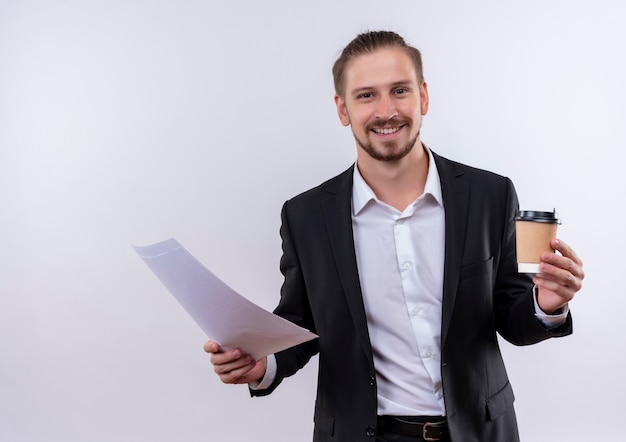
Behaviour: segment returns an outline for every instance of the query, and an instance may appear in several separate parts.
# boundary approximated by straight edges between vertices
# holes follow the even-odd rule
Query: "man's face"
[[[346,65],[344,76],[344,97],[335,96],[339,118],[344,126],[350,126],[358,146],[374,160],[385,161],[398,161],[408,154],[419,139],[422,115],[426,115],[428,108],[428,95],[426,83],[419,84],[415,68],[409,55],[401,48],[384,48],[355,58]]]

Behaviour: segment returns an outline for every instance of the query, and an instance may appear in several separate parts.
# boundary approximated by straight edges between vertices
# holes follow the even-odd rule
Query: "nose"
[[[381,97],[378,103],[376,111],[376,119],[383,120],[389,120],[399,115],[398,114],[395,104],[391,98],[387,97]]]

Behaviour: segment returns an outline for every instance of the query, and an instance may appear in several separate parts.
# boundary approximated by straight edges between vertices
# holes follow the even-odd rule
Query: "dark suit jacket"
[[[571,333],[571,318],[557,330],[548,330],[534,317],[531,277],[517,273],[515,250],[515,215],[519,204],[510,179],[453,162],[434,154],[440,177],[445,210],[445,264],[442,311],[442,374],[444,397],[452,440],[461,442],[484,441],[512,442],[518,440],[517,426],[513,406],[514,397],[499,349],[496,332],[515,345],[532,344],[547,338]],[[318,334],[319,338],[276,354],[277,377],[270,389],[252,392],[256,397],[271,393],[284,378],[293,374],[319,351],[318,387],[315,408],[314,441],[374,441],[377,421],[377,398],[375,370],[357,269],[351,219],[353,166],[342,174],[286,202],[282,211],[283,254],[280,265],[285,280],[281,290],[281,299],[275,313]]]

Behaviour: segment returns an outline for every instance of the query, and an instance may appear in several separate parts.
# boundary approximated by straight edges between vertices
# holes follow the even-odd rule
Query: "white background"
[[[423,126],[423,140],[441,155],[512,177],[523,209],[557,210],[563,220],[560,237],[574,246],[585,262],[586,284],[572,304],[575,335],[522,349],[502,344],[514,390],[523,441],[615,440],[623,431],[624,363],[624,190],[623,142],[618,145],[618,124],[626,120],[625,7],[621,0],[431,1],[159,1],[0,0],[0,441],[305,441],[311,438],[317,359],[268,398],[249,399],[246,387],[221,385],[202,349],[206,337],[132,250],[131,244],[143,245],[174,237],[226,282],[267,310],[276,305],[280,283],[279,211],[284,200],[346,169],[356,155],[350,131],[339,124],[334,108],[330,69],[341,48],[360,31],[385,28],[396,31],[422,50],[432,106]]]

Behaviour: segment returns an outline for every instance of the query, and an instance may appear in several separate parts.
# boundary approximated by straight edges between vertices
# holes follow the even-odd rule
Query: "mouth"
[[[401,125],[396,127],[373,128],[372,127],[371,131],[380,136],[387,136],[395,134],[401,130],[404,126],[405,125]]]

